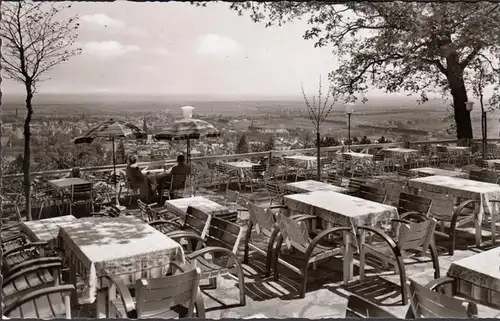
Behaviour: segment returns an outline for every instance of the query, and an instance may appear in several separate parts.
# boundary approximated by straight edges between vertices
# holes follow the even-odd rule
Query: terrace
[[[327,317],[345,317],[348,301],[354,294],[398,318],[405,318],[410,305],[402,302],[400,275],[371,257],[366,262],[364,279],[360,281],[360,267],[359,244],[354,243],[352,278],[346,281],[346,251],[320,262],[314,268],[310,267],[305,295],[302,299],[299,294],[301,278],[288,267],[279,266],[279,279],[264,276],[266,257],[250,250],[251,260],[243,265],[245,305],[240,307],[238,282],[231,278],[224,276],[218,278],[217,288],[201,290],[207,318],[286,317],[322,318]],[[400,193],[421,194],[427,188],[411,181],[417,177],[426,177],[432,175],[433,170],[415,170],[426,167],[433,168],[442,175],[460,177],[477,181],[487,180],[486,175],[500,169],[493,160],[500,158],[492,139],[492,145],[489,149],[488,162],[483,162],[474,144],[471,148],[455,148],[455,141],[410,142],[403,146],[399,143],[351,146],[351,152],[338,147],[321,148],[324,159],[322,181],[331,186],[343,187],[347,193],[359,198],[367,198],[360,190],[359,184],[385,191],[385,197],[374,202],[398,208]],[[192,162],[194,173],[185,190],[184,197],[201,196],[226,207],[232,207],[227,198],[227,189],[239,192],[237,206],[246,207],[248,201],[262,208],[270,207],[272,199],[280,198],[277,202],[288,206],[287,211],[302,212],[290,207],[292,203],[285,201],[284,197],[304,194],[313,183],[294,187],[288,184],[296,181],[317,180],[314,158],[289,157],[294,155],[315,156],[315,149],[307,149],[206,157],[193,157]],[[481,228],[481,243],[476,245],[477,235],[474,220],[457,228],[455,250],[450,254],[451,240],[442,236],[450,231],[450,223],[439,220],[434,237],[438,253],[440,276],[446,276],[453,263],[498,249],[493,241],[495,221],[491,226]],[[239,185],[239,169],[234,176],[209,169],[209,164],[247,161],[254,163],[266,156],[269,162],[264,179],[254,179],[252,188],[244,178]],[[480,317],[498,317],[500,313],[500,289],[494,288],[471,290],[469,294],[458,293],[477,303]],[[404,259],[407,279],[424,286],[434,279],[434,267],[431,258],[418,256]],[[119,216],[131,216],[148,221],[147,210],[138,208],[136,198],[124,182],[120,182],[119,203],[124,207]],[[426,216],[440,218],[438,213],[451,213],[453,204],[448,196],[458,189],[448,188],[424,195],[433,202]],[[61,216],[58,205],[34,198],[32,213],[34,220]],[[99,308],[96,303],[73,305],[72,314],[78,317],[95,317]],[[69,171],[32,173],[32,178],[41,182],[67,176]],[[112,166],[95,168],[82,168],[81,172],[92,175],[97,182],[112,170]],[[243,229],[242,236],[248,227],[250,213],[247,209],[230,218]],[[282,248],[283,256],[295,264],[302,264],[303,258],[298,250],[290,251]],[[88,208],[76,205],[72,209],[72,215],[78,218],[90,216]],[[173,164],[174,159],[163,162],[139,163],[140,167],[159,167]],[[115,201],[112,195],[100,198],[104,208]],[[9,207],[11,215],[4,215],[5,219],[14,220],[17,216],[16,207]],[[244,239],[239,244],[237,253],[239,260],[243,262]],[[330,205],[341,207],[341,197],[336,201],[323,201],[326,208]],[[360,314],[376,316],[371,309],[359,306]],[[3,180],[21,180],[23,174],[7,176]],[[17,204],[21,217],[25,216],[21,200]],[[460,196],[460,201],[474,199],[475,195]],[[497,268],[491,277],[500,282]],[[172,211],[169,207],[156,206],[151,208]],[[438,317],[450,317],[442,310]],[[360,209],[346,208],[349,213]],[[243,171],[251,176],[251,168]],[[308,226],[310,232],[314,232],[314,226]],[[77,284],[85,281],[81,275]],[[122,163],[117,169],[126,168]],[[318,193],[340,193],[323,191]],[[478,171],[485,175],[477,176]]]

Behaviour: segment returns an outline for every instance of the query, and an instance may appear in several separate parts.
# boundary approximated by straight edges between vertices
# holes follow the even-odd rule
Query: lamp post
[[[347,103],[345,106],[345,111],[348,117],[348,152],[350,151],[351,139],[351,116],[354,111],[354,104],[352,103]]]
[[[183,115],[184,119],[186,119],[187,120],[192,118],[192,115],[193,111],[195,108],[191,106],[183,106],[181,108]],[[186,156],[187,164],[190,164],[190,141],[188,137],[186,143],[187,147],[186,152]]]

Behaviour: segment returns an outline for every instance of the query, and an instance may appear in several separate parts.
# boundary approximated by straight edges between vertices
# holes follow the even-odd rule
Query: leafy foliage
[[[248,153],[249,151],[249,145],[247,139],[247,133],[243,133],[239,136],[238,141],[235,149],[235,153],[238,154]]]
[[[65,20],[61,20],[56,17],[60,11],[70,8],[72,5],[50,2],[40,2],[15,1],[1,3],[2,19],[0,23],[0,35],[3,39],[4,43],[2,58],[3,68],[7,77],[22,83],[30,82],[34,93],[36,89],[36,83],[43,80],[42,76],[55,67],[81,52],[81,49],[73,47],[77,37],[78,22],[76,17],[71,17]]]
[[[265,21],[267,26],[280,25],[298,19],[305,18],[310,26],[303,35],[304,39],[314,40],[314,47],[332,46],[333,54],[339,57],[340,66],[329,75],[335,89],[344,96],[346,101],[354,101],[360,98],[366,102],[366,93],[372,86],[390,92],[405,91],[410,94],[419,94],[419,102],[425,102],[430,92],[445,94],[451,93],[453,99],[458,138],[472,138],[470,115],[466,112],[464,103],[467,99],[466,76],[472,76],[468,72],[474,59],[479,57],[490,60],[493,65],[498,65],[500,49],[500,4],[488,2],[404,2],[400,1],[386,2],[352,2],[335,3],[324,1],[292,2],[287,1],[271,2],[233,2],[230,7],[241,15],[248,11],[252,20],[256,22]],[[500,73],[491,73],[492,83],[499,84]]]

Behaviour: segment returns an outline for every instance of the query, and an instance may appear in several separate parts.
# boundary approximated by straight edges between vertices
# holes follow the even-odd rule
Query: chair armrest
[[[112,300],[111,295],[116,288],[120,294],[121,299],[127,315],[127,318],[136,319],[138,318],[137,312],[134,300],[131,294],[129,288],[125,284],[121,278],[114,276],[105,276],[110,282],[108,293],[109,300]]]
[[[391,222],[400,223],[408,224],[412,222],[411,221],[403,219],[391,219]]]
[[[32,242],[20,246],[5,252],[3,255],[4,258],[15,253],[19,252],[32,248],[40,248],[45,246],[49,246],[47,242]]]
[[[377,235],[383,239],[391,248],[396,256],[401,256],[401,254],[400,250],[395,241],[382,231],[376,228],[367,226],[360,226],[356,227],[357,231],[361,230],[365,230],[373,233]]]
[[[434,291],[438,289],[441,286],[447,284],[451,284],[455,282],[456,280],[450,277],[441,277],[443,278],[436,279],[429,282],[425,287],[429,289]]]
[[[400,219],[404,219],[406,220],[408,218],[412,219],[416,219],[418,222],[422,222],[427,220],[428,218],[423,214],[419,212],[411,211],[410,212],[406,212],[401,214],[400,217]]]

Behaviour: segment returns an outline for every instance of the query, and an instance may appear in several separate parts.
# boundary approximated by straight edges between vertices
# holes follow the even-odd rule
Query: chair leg
[[[402,304],[407,306],[408,302],[408,293],[407,280],[405,268],[404,264],[403,259],[400,255],[396,259],[400,277],[400,281],[402,298]]]
[[[366,257],[366,253],[364,247],[363,249],[363,245],[361,245],[362,248],[360,249],[359,258],[360,265],[359,268],[359,273],[360,281],[364,281],[365,277],[365,273]]]

